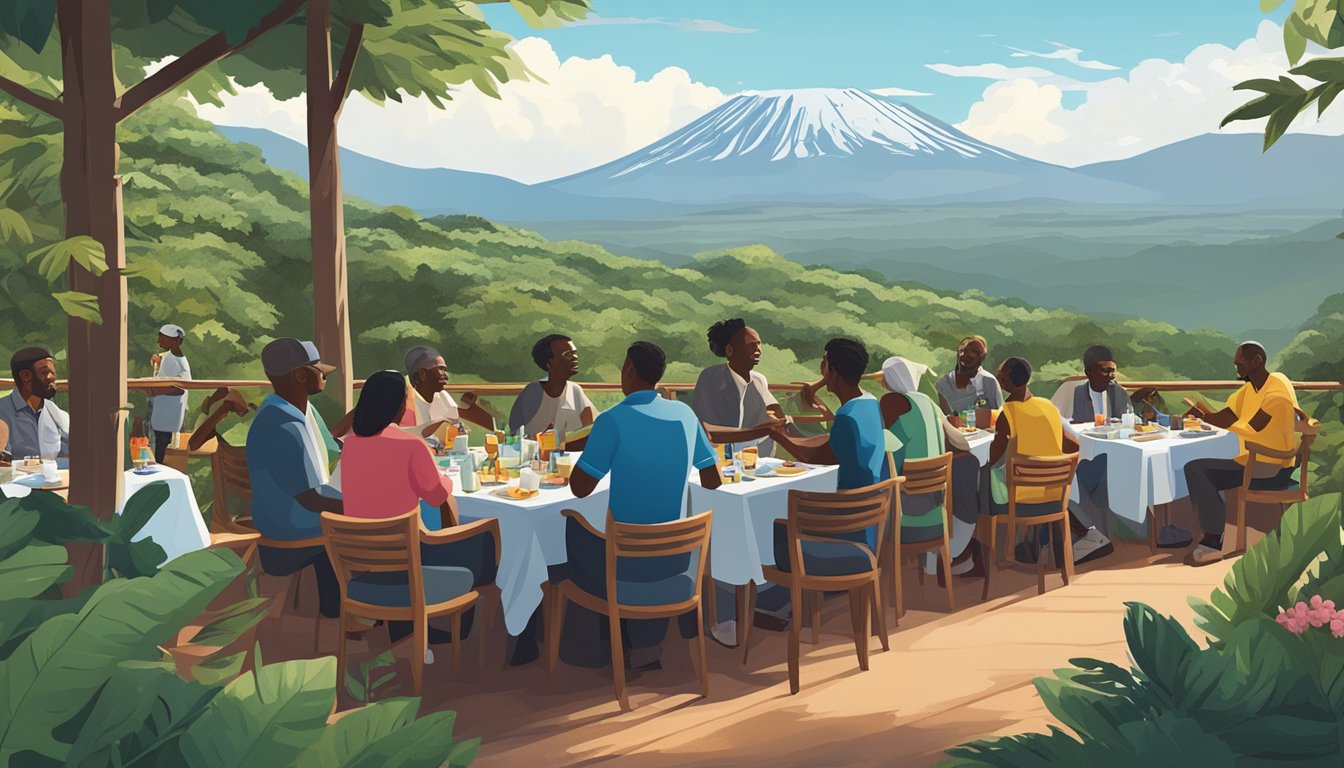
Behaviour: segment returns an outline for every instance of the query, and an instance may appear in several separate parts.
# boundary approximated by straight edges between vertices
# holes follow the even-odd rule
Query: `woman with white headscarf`
[[[887,359],[882,365],[883,383],[890,392],[882,397],[879,404],[884,425],[895,439],[892,453],[896,474],[902,472],[905,461],[937,457],[946,452],[949,443],[955,448],[965,451],[970,448],[961,432],[949,422],[936,403],[918,390],[919,381],[929,367],[895,356]],[[942,536],[945,510],[942,494],[923,494],[902,499],[902,541],[914,542]],[[974,530],[974,524],[967,525],[953,518],[951,550],[959,553],[965,548]],[[935,573],[936,556],[929,554],[925,562],[926,573]],[[962,570],[967,570],[972,566],[968,562]]]

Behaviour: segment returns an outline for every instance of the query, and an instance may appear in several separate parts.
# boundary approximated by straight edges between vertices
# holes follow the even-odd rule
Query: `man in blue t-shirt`
[[[713,448],[692,409],[681,402],[661,397],[654,390],[666,367],[664,351],[652,343],[640,341],[631,345],[621,370],[622,390],[626,399],[597,417],[585,448],[571,475],[571,491],[581,499],[593,493],[600,479],[610,473],[609,511],[613,519],[622,523],[655,524],[681,519],[686,506],[687,481],[693,468],[699,472],[701,485],[712,490],[721,484]],[[566,519],[566,542],[570,579],[589,594],[606,597],[606,568],[605,539],[593,535],[574,519]],[[629,666],[636,669],[657,668],[667,620],[626,621],[630,652]],[[623,581],[656,582],[687,570],[690,554],[641,562],[622,563],[617,577]],[[694,636],[694,613],[681,617],[684,636]],[[686,595],[670,597],[668,603],[688,599]]]
[[[261,354],[263,367],[275,391],[264,400],[247,434],[246,451],[252,494],[252,520],[258,531],[266,538],[282,541],[294,541],[322,536],[320,513],[324,511],[343,512],[341,494],[330,485],[328,456],[320,424],[310,417],[308,398],[322,391],[333,367],[322,362],[314,344],[291,338],[278,338],[266,345]],[[284,577],[312,565],[317,576],[320,610],[327,618],[339,615],[339,585],[323,544],[299,548],[259,547],[259,558],[265,573]]]

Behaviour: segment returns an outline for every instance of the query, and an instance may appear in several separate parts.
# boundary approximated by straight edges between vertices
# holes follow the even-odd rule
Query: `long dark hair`
[[[366,380],[354,409],[353,422],[353,430],[356,435],[366,437],[377,435],[396,421],[402,413],[405,405],[406,391],[405,380],[399,372],[387,370],[375,373]]]

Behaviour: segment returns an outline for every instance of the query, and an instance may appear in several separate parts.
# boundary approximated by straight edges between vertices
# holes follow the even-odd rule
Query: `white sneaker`
[[[737,633],[737,623],[735,619],[712,625],[710,631],[711,637],[720,644],[730,648],[734,648],[738,646]]]
[[[1075,566],[1110,554],[1115,550],[1110,540],[1093,527],[1088,529],[1086,533],[1073,543],[1073,557]]]
[[[425,654],[425,664],[430,665],[434,664],[435,659],[434,654],[432,649],[427,648]]]

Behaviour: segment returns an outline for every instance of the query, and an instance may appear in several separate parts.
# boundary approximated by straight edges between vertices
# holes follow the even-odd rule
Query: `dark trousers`
[[[339,584],[324,547],[319,546],[296,549],[286,549],[261,546],[258,549],[260,562],[264,573],[276,576],[289,576],[311,566],[316,576],[320,612],[325,618],[339,617],[340,597]]]
[[[154,455],[156,463],[163,464],[165,460],[167,448],[171,445],[174,436],[174,432],[164,432],[155,430]]]
[[[473,588],[491,584],[495,580],[497,569],[494,559],[494,541],[492,536],[482,534],[462,541],[438,544],[421,544],[422,566],[453,566],[466,568],[473,573]],[[391,621],[387,623],[389,637],[394,642],[412,633],[412,622]],[[470,634],[474,616],[474,606],[463,613],[461,630],[464,637]],[[430,630],[430,643],[451,642],[451,633]]]
[[[603,599],[607,597],[606,568],[606,539],[594,535],[572,518],[566,518],[566,545],[570,580],[583,591]],[[665,637],[668,623],[667,619],[622,620],[623,640],[627,648],[645,648],[659,646]],[[650,569],[667,570],[669,575],[686,569],[684,558],[680,563],[670,562],[678,558],[659,558],[657,563],[638,564],[651,571],[634,575],[640,579],[656,580],[658,575]],[[689,612],[680,616],[680,626],[683,637],[690,638],[696,635],[695,613]],[[567,614],[586,610],[571,604],[567,609]],[[626,576],[622,565],[622,576]]]
[[[1190,497],[1197,511],[1201,530],[1206,534],[1222,537],[1226,524],[1226,508],[1220,492],[1239,487],[1244,479],[1245,466],[1231,459],[1199,459],[1185,465],[1184,470]],[[1285,488],[1292,483],[1293,467],[1281,469],[1276,475],[1266,478],[1252,480],[1251,487],[1257,490],[1276,490]]]

